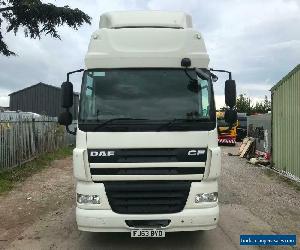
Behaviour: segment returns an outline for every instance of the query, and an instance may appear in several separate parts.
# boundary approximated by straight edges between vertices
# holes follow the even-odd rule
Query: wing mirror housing
[[[67,109],[72,107],[73,105],[73,84],[71,82],[67,81],[65,82],[63,82],[61,86],[61,101],[62,107]]]
[[[225,111],[224,118],[225,122],[231,125],[235,124],[237,121],[237,111],[232,109],[228,109]]]
[[[67,110],[63,112],[59,115],[58,119],[58,123],[61,125],[68,126],[72,124],[73,117],[72,116],[71,112],[68,110]]]
[[[226,106],[228,106],[231,110],[236,104],[236,85],[235,80],[232,80],[230,79],[225,81],[225,102]]]

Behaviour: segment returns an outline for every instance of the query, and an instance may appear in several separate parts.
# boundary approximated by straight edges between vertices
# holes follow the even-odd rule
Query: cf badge
[[[188,152],[188,156],[197,156],[205,154],[205,150],[201,149],[199,150],[189,150]]]

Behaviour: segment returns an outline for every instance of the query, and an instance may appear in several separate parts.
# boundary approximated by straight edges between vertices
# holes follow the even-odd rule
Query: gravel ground
[[[148,249],[210,249],[258,249],[253,247],[240,247],[239,242],[239,234],[298,234],[298,246],[300,246],[300,206],[299,185],[292,185],[283,178],[274,173],[249,164],[245,160],[235,156],[228,156],[228,152],[237,154],[237,147],[222,147],[222,172],[219,189],[220,201],[220,221],[218,227],[214,230],[202,232],[184,233],[169,233],[165,239],[131,239],[127,233],[95,233],[79,232],[76,227],[74,208],[74,181],[72,175],[71,158],[53,162],[50,167],[29,178],[8,194],[0,196],[0,248],[7,249]],[[260,247],[264,249],[297,249],[289,247],[283,248]]]
[[[272,232],[276,234],[298,234],[298,245],[300,245],[299,237],[300,235],[300,199],[299,184],[294,183],[294,185],[289,181],[270,170],[247,163],[245,159],[241,159],[236,156],[226,156],[227,153],[237,154],[237,148],[224,147],[222,153],[223,153],[222,162],[222,174],[220,184],[220,202],[225,205],[228,204],[233,205],[244,206],[253,214],[269,225]]]

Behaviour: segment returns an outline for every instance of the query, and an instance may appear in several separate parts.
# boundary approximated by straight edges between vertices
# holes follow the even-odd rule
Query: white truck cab
[[[217,79],[208,67],[209,59],[202,34],[193,29],[191,16],[180,12],[144,11],[134,12],[111,12],[101,15],[99,29],[92,34],[85,60],[80,99],[78,125],[76,136],[76,147],[73,152],[73,163],[77,197],[76,218],[79,230],[97,232],[131,232],[132,237],[145,237],[164,236],[165,232],[180,231],[207,230],[215,228],[219,218],[218,193],[218,180],[221,168],[221,152],[218,146],[213,86],[212,82]],[[69,81],[69,75],[77,71],[68,73],[68,80],[62,84],[62,106],[67,110],[59,118],[60,123],[68,127],[72,118],[68,110],[72,104],[72,85]],[[229,107],[227,121],[234,120],[235,90],[235,82],[230,79],[225,82],[226,103]]]

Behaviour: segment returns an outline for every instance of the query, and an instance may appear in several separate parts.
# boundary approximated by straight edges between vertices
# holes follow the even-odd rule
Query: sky
[[[270,96],[270,88],[275,84],[300,62],[300,0],[210,0],[129,0],[125,1],[117,0],[88,0],[82,1],[76,0],[68,1],[62,0],[58,1],[51,0],[42,2],[50,2],[59,6],[68,5],[73,8],[79,8],[92,17],[92,25],[85,24],[77,31],[65,26],[58,29],[61,36],[61,40],[43,36],[41,40],[26,39],[21,29],[17,36],[11,33],[5,34],[5,41],[11,50],[17,53],[17,57],[8,57],[0,56],[0,106],[9,106],[8,94],[18,90],[40,82],[58,86],[66,79],[66,72],[84,67],[84,58],[92,32],[98,28],[99,20],[101,13],[117,10],[166,10],[183,11],[192,15],[194,28],[202,33],[210,58],[210,67],[217,69],[224,69],[232,71],[237,84],[237,94],[246,94],[255,101],[262,100],[266,94]],[[224,103],[224,75],[214,84],[217,107],[222,107]],[[80,76],[72,76],[75,91],[80,91]]]

